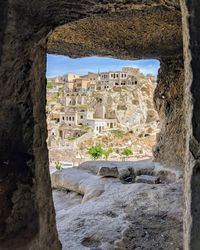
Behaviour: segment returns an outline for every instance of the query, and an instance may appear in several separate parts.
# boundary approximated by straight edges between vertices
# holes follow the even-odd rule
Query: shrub
[[[103,149],[103,154],[105,157],[107,161],[109,157],[112,152],[113,151],[111,147],[108,148],[104,150]]]
[[[53,83],[49,81],[47,83],[47,87],[48,89],[52,89],[53,87]]]
[[[101,157],[102,157],[103,153],[103,149],[101,145],[99,144],[96,145],[91,147],[87,150],[87,153],[95,160]]]
[[[62,170],[62,165],[60,161],[56,161],[55,164],[56,169],[58,170]]]
[[[133,152],[131,148],[130,147],[126,147],[122,152],[121,154],[125,157],[124,158],[128,157],[134,154],[133,153]]]

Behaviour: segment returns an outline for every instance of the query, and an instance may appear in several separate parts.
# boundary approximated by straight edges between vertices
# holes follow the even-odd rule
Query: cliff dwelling
[[[199,216],[200,212],[199,185],[199,94],[198,88],[200,75],[199,64],[199,17],[200,7],[198,1],[138,0],[94,1],[54,1],[48,0],[42,1],[6,0],[0,2],[0,80],[1,87],[0,130],[0,202],[0,249],[46,249],[117,249],[185,249],[200,250],[200,227]],[[50,180],[47,144],[46,101],[46,52],[72,57],[105,56],[121,59],[156,59],[161,62],[154,97],[154,103],[160,119],[160,128],[153,151],[154,161],[126,166],[119,165],[109,168],[102,164],[100,169],[93,165],[83,165],[85,172],[81,175],[76,174],[80,169],[67,171],[62,180],[58,173]],[[73,216],[61,208],[58,195],[55,207],[58,212],[60,223],[57,227],[51,187],[62,186],[64,182],[72,187],[76,177],[74,189],[78,189],[81,196],[75,196],[76,201],[81,202],[82,210],[74,207]],[[119,175],[127,170],[139,181],[146,174],[155,180],[153,184],[139,182],[134,184],[119,184]],[[113,178],[103,178],[107,170]],[[96,213],[95,218],[91,217],[91,206]],[[161,183],[156,183],[157,177],[161,178]],[[82,184],[77,187],[76,183]]]
[[[123,154],[130,150],[129,160],[145,159],[152,158],[152,148],[156,143],[156,136],[159,132],[159,117],[154,105],[153,98],[153,94],[157,84],[156,81],[159,65],[159,61],[155,60],[146,60],[134,61],[95,57],[76,59],[71,59],[63,56],[51,55],[47,55],[47,105],[46,110],[48,135],[47,142],[49,154],[50,166],[57,164],[67,165],[76,165],[93,159],[92,155],[88,154],[88,149],[95,145],[100,145],[105,152],[96,159],[125,160]],[[75,73],[66,73],[70,70]],[[128,66],[126,65],[134,65],[134,67]]]

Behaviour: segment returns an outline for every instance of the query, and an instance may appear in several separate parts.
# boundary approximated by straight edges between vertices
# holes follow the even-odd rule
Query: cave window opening
[[[127,156],[126,162],[152,158],[152,148],[156,141],[156,135],[159,131],[159,119],[154,109],[153,96],[153,92],[156,87],[156,78],[159,65],[158,60],[141,60],[145,62],[135,61],[121,60],[106,58],[82,58],[72,59],[62,56],[47,55],[47,79],[52,82],[54,87],[53,91],[47,90],[47,108],[49,112],[47,116],[48,134],[47,143],[49,151],[50,171],[56,171],[56,162],[60,162],[63,169],[78,167],[81,163],[90,162],[96,163],[96,159],[106,162],[107,158],[102,154],[98,159],[88,154],[89,149],[100,144],[104,151],[112,149],[107,162],[121,162],[123,157],[123,150],[128,148],[132,151],[131,155]],[[62,57],[61,63],[66,60],[65,65],[54,64],[55,57]],[[155,75],[155,81],[150,81],[146,76],[150,73]],[[104,60],[106,65],[95,66],[98,64],[95,60]],[[56,89],[58,84],[63,85],[59,91]],[[106,63],[107,60],[113,60],[114,64]],[[55,136],[50,136],[52,130],[55,131]],[[153,71],[147,71],[153,68],[154,63],[156,69]],[[54,123],[55,117],[59,117],[56,122]],[[90,62],[87,66],[85,61]],[[112,69],[109,65],[114,65]],[[60,117],[60,113],[65,115]]]

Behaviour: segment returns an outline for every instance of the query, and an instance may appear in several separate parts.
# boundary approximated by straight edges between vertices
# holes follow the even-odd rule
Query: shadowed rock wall
[[[0,214],[0,241],[1,249],[60,249],[55,223],[55,217],[51,193],[50,180],[48,170],[48,155],[46,142],[47,133],[46,128],[45,105],[46,101],[45,63],[46,44],[45,37],[56,27],[63,24],[84,19],[74,26],[72,25],[66,28],[74,31],[77,26],[81,29],[76,32],[70,34],[72,40],[66,41],[60,38],[55,40],[56,36],[52,33],[49,44],[49,51],[53,53],[60,53],[73,56],[97,55],[102,56],[114,56],[118,58],[156,58],[161,60],[163,67],[175,73],[176,66],[168,66],[168,59],[172,60],[174,56],[178,57],[182,54],[181,19],[179,1],[159,0],[155,1],[149,0],[105,0],[100,2],[96,0],[67,1],[63,0],[26,1],[22,0],[5,0],[0,2],[0,118],[0,140],[1,144],[0,151],[0,199],[1,203]],[[167,79],[167,83],[163,82],[171,91],[172,87],[170,83],[171,79]],[[166,117],[173,117],[173,112],[165,112]],[[159,158],[168,161],[164,158],[165,148]],[[178,78],[181,79],[181,71],[178,65]],[[164,103],[164,108],[157,105],[162,111],[168,110]],[[73,34],[76,35],[74,41],[78,40],[77,45],[73,40]],[[160,73],[160,83],[164,75]],[[173,140],[178,140],[175,135]],[[172,100],[168,95],[168,101]],[[169,163],[173,163],[171,157]],[[177,163],[175,158],[173,164]]]
[[[46,40],[44,39],[39,42],[34,42],[34,31],[28,22],[26,14],[22,17],[22,11],[16,11],[14,3],[10,1],[4,9],[4,16],[7,16],[3,23],[4,27],[1,29],[0,56],[0,129],[0,200],[1,204],[0,211],[0,249],[60,249],[60,244],[57,237],[54,211],[52,199],[48,166],[48,154],[46,144],[46,128],[45,107],[46,83],[45,76]]]
[[[185,250],[189,249],[196,250],[200,249],[200,173],[200,15],[199,17],[200,9],[199,1],[196,0],[192,1],[187,1],[185,0],[181,2],[182,6],[183,20],[184,53],[185,59],[185,104],[186,110],[185,121],[187,130],[186,137],[185,171],[185,216],[184,220],[185,240]]]
[[[182,166],[182,168],[184,164],[185,148],[185,134],[184,111],[184,101],[183,103],[184,95],[184,75],[183,58],[174,58],[169,59],[161,60],[161,63],[158,76],[157,86],[154,93],[154,99],[155,107],[159,115],[161,127],[161,131],[157,136],[157,142],[153,149],[153,154],[156,161],[169,165],[176,166]]]

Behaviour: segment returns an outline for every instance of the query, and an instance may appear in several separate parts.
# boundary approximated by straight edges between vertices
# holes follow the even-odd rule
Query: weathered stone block
[[[141,183],[154,184],[158,184],[160,181],[159,177],[155,176],[141,175],[142,176],[137,176],[135,180],[136,183]]]
[[[117,167],[100,167],[97,175],[104,177],[113,177],[118,178],[119,174],[118,169]]]

